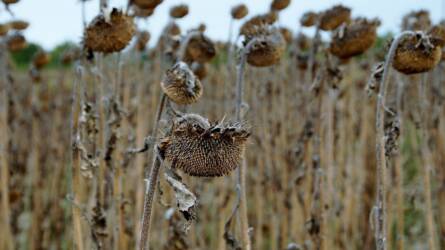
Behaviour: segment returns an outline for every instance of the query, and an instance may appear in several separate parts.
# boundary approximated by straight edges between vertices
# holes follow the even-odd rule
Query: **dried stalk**
[[[243,247],[247,250],[251,250],[251,244],[249,234],[249,229],[247,213],[246,183],[246,173],[247,163],[245,157],[245,153],[242,156],[242,164],[238,167],[237,172],[237,186],[240,190],[240,194],[241,194],[239,207],[240,209],[241,235],[242,243]],[[236,94],[236,121],[241,123],[241,108],[243,103],[244,87],[243,83],[245,64],[246,66],[247,55],[252,47],[258,40],[254,38],[244,47],[241,53],[240,63],[237,67]]]
[[[153,162],[150,171],[149,180],[146,179],[146,186],[147,184],[144,200],[144,208],[142,218],[142,226],[140,236],[140,242],[138,248],[142,250],[149,249],[149,237],[151,218],[153,202],[155,191],[157,184],[159,172],[161,165],[161,161],[158,156],[156,152],[154,152],[153,157]],[[161,118],[166,101],[166,95],[162,93],[161,101],[159,105],[158,109],[154,123],[153,130],[153,135],[155,139],[157,136],[157,132],[159,125],[160,118]]]
[[[145,181],[147,181],[147,188],[145,193],[144,204],[144,209],[142,219],[142,225],[140,237],[140,242],[139,249],[149,249],[149,237],[153,200],[158,178],[159,170],[161,165],[161,161],[158,156],[156,152],[154,152],[153,157],[153,161],[151,169],[149,179]],[[158,107],[153,127],[153,138],[157,139],[157,133],[159,126],[159,122],[166,104],[167,100],[166,94],[162,93],[161,96],[161,101]],[[181,43],[178,54],[178,61],[182,61],[185,57],[187,46],[191,39],[195,37],[200,35],[201,33],[197,31],[193,31],[188,33]]]
[[[8,107],[9,101],[8,94],[9,84],[7,78],[7,51],[6,46],[3,41],[0,40],[0,182],[1,202],[1,213],[0,221],[3,234],[3,239],[0,243],[0,248],[9,249],[14,249],[14,243],[12,235],[11,223],[11,213],[9,199],[9,178],[8,147],[9,142],[8,113]]]
[[[80,135],[79,128],[79,119],[81,107],[80,98],[80,83],[83,77],[82,68],[78,67],[76,70],[76,79],[73,85],[72,96],[71,132],[72,162],[72,188],[73,198],[74,204],[79,204],[80,202],[79,194],[81,190],[80,184],[81,154],[79,146]],[[82,213],[81,209],[77,206],[73,204],[72,210],[73,214],[74,238],[74,248],[82,250],[85,249],[84,244],[81,219],[82,221]]]
[[[377,192],[376,205],[374,210],[376,246],[377,250],[387,250],[386,237],[386,174],[385,142],[384,121],[385,103],[390,70],[399,42],[406,36],[414,34],[412,31],[404,31],[397,37],[396,37],[392,43],[384,65],[384,70],[382,79],[380,84],[376,110],[376,157],[377,169],[376,167],[377,175]]]

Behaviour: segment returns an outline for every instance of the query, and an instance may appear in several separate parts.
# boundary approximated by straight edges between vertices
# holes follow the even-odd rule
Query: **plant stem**
[[[241,166],[237,170],[237,185],[240,189],[241,194],[240,205],[240,215],[242,235],[242,242],[244,249],[249,250],[251,249],[251,245],[248,230],[249,226],[248,224],[247,209],[246,186],[246,180],[245,172],[247,167],[247,163],[243,152],[242,158],[243,158]],[[251,48],[258,40],[254,38],[245,46],[242,52],[240,62],[237,68],[236,93],[236,121],[241,123],[241,108],[243,101],[243,95],[244,91],[243,80],[247,54]]]
[[[144,208],[142,218],[142,226],[140,236],[140,240],[139,249],[144,250],[149,248],[149,236],[151,220],[151,216],[154,196],[158,178],[161,161],[155,151],[153,154],[153,161],[151,169],[149,178],[146,184],[147,186],[144,199]],[[156,114],[156,118],[154,122],[153,129],[153,135],[155,139],[157,136],[157,131],[159,126],[159,122],[163,112],[166,102],[166,95],[162,94],[160,103]]]
[[[139,249],[142,250],[149,249],[149,235],[151,220],[153,201],[155,194],[155,189],[156,189],[161,162],[158,155],[153,155],[153,163],[151,169],[149,179],[145,181],[147,186],[145,194],[144,210],[142,220],[142,224]]]
[[[139,249],[143,250],[145,249],[149,249],[149,235],[150,231],[151,217],[154,195],[157,183],[161,162],[156,152],[153,152],[153,161],[147,186],[144,199],[144,208],[142,218],[142,225],[140,237],[140,242]],[[163,93],[161,95],[161,100],[156,114],[156,118],[154,122],[153,129],[153,137],[157,140],[157,133],[159,126],[159,122],[161,118],[163,111],[167,101],[167,96]],[[200,32],[194,31],[187,34],[182,43],[179,49],[178,60],[181,61],[184,59],[187,45],[192,38],[196,36],[200,35]]]
[[[80,208],[76,205],[80,203],[79,194],[81,189],[80,184],[80,170],[81,166],[80,159],[80,150],[78,146],[78,141],[80,140],[79,127],[79,119],[81,106],[80,101],[80,97],[79,82],[82,81],[82,75],[81,70],[83,70],[79,68],[75,70],[79,72],[77,72],[77,78],[73,85],[72,100],[71,134],[72,158],[72,186],[73,200],[74,204],[72,208],[73,217],[74,233],[74,241],[75,249],[84,250],[84,245],[81,220],[81,212]]]
[[[316,31],[313,39],[312,48],[311,46],[308,62],[308,68],[305,75],[305,84],[306,82],[308,89],[312,81],[313,77],[313,72],[315,61],[316,54],[317,54],[320,41],[320,30],[318,22],[316,26]]]
[[[9,104],[8,91],[10,84],[7,79],[7,51],[5,43],[0,40],[0,113],[0,182],[1,202],[0,226],[4,229],[3,241],[0,241],[0,248],[9,249],[14,249],[14,243],[12,235],[12,231],[10,222],[11,220],[11,214],[9,198],[9,167],[8,158],[9,130],[8,121],[9,111],[8,104]]]
[[[386,92],[389,78],[390,68],[394,58],[396,50],[401,39],[408,35],[412,35],[415,33],[411,31],[404,31],[397,37],[396,37],[392,43],[384,65],[384,70],[382,79],[380,84],[376,110],[376,163],[377,193],[375,215],[375,226],[376,248],[378,250],[383,250],[387,249],[386,238],[386,169],[385,146],[384,123],[384,116]]]

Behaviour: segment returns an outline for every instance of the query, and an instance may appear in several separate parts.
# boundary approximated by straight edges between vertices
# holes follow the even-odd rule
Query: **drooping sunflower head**
[[[167,70],[162,81],[161,82],[161,86],[164,92],[169,98],[169,99],[178,104],[185,105],[193,103],[197,101],[201,97],[202,93],[202,84],[189,67],[186,63],[182,62],[177,62],[172,68]]]
[[[175,120],[171,133],[164,137],[161,141],[158,146],[159,151],[162,158],[170,163],[172,168],[181,170],[187,174],[199,177],[215,177],[227,175],[239,166],[246,142],[250,134],[245,124],[241,123],[222,122],[218,123],[211,123],[205,118],[199,115],[193,114],[186,114]]]

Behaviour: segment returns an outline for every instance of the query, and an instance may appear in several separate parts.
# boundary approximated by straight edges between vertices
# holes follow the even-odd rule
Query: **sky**
[[[429,11],[432,19],[436,23],[444,17],[445,0],[345,0],[341,1],[329,0],[291,0],[291,5],[280,14],[280,25],[285,26],[296,32],[301,30],[310,33],[314,30],[299,27],[299,19],[303,13],[310,10],[319,11],[340,3],[351,8],[353,17],[361,16],[370,18],[379,17],[383,24],[379,28],[380,34],[390,31],[398,33],[402,16],[413,10],[425,9]],[[50,49],[59,44],[66,41],[80,42],[82,35],[82,20],[80,0],[20,0],[20,2],[10,7],[16,18],[28,21],[32,24],[25,33],[28,40],[39,43],[46,49]],[[265,13],[269,8],[271,0],[166,0],[156,8],[155,13],[147,20],[138,21],[138,27],[149,30],[153,37],[157,38],[165,25],[169,20],[168,12],[170,7],[182,3],[189,4],[189,15],[177,21],[183,30],[195,27],[200,23],[205,23],[207,27],[207,35],[216,40],[227,40],[229,32],[230,8],[236,4],[243,3],[249,7],[249,16]],[[89,22],[98,12],[99,0],[91,0],[86,3],[86,17]],[[127,0],[109,0],[109,6],[123,8],[126,4]],[[0,22],[9,21],[11,17],[0,4]],[[243,21],[234,22],[234,30],[239,27]],[[156,39],[151,39],[152,45]]]

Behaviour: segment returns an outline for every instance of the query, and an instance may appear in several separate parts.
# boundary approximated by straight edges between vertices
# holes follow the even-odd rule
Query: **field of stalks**
[[[16,58],[30,47],[22,33],[28,25],[26,18],[12,15],[17,0],[3,0],[0,15],[10,15],[11,20],[0,25],[0,249],[61,249],[244,250],[418,249],[445,250],[445,82],[442,49],[445,44],[445,23],[432,23],[428,11],[421,10],[405,13],[400,30],[385,37],[377,35],[380,22],[376,17],[358,18],[348,6],[337,5],[319,12],[307,12],[299,18],[302,33],[280,26],[280,13],[288,7],[290,0],[272,0],[269,11],[259,15],[250,14],[248,3],[234,6],[227,21],[242,24],[228,41],[214,41],[206,35],[206,25],[197,23],[194,29],[182,30],[178,24],[182,18],[188,18],[189,8],[185,3],[170,8],[170,20],[153,47],[148,45],[150,33],[137,27],[137,20],[149,18],[163,0],[130,0],[127,8],[117,9],[100,0],[100,11],[93,20],[86,20],[82,42],[66,47],[56,58],[49,51],[35,50],[28,65],[18,65]],[[317,29],[313,37],[303,33],[310,27]]]

